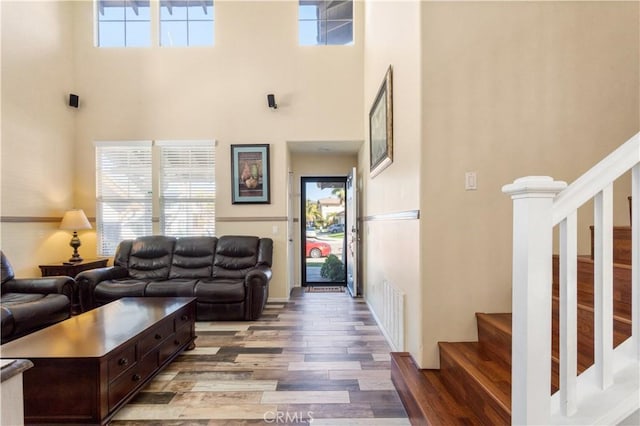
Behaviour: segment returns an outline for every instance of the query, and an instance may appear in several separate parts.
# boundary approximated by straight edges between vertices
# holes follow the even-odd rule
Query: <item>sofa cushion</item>
[[[128,269],[129,267],[129,259],[131,252],[131,248],[133,244],[134,240],[122,240],[118,245],[115,253],[113,262],[115,266],[119,266]]]
[[[213,278],[226,278],[243,279],[247,272],[256,266],[258,258],[258,254],[259,238],[250,236],[224,236],[219,238],[217,245],[213,270]]]
[[[124,297],[142,297],[145,293],[145,289],[148,284],[149,280],[127,279],[120,279],[116,280],[106,280],[99,283],[95,288],[94,292],[96,300],[104,303]]]
[[[14,279],[14,272],[10,263],[2,251],[0,251],[0,265],[1,281],[1,285],[8,281]]]
[[[215,280],[200,280],[196,285],[194,294],[197,298],[199,302],[219,303],[238,302],[244,301],[245,297],[245,291],[244,280],[232,279],[217,279]]]
[[[2,296],[2,301],[3,307],[9,309],[15,325],[13,326],[12,335],[19,335],[69,318],[70,314],[70,302],[67,296],[60,294],[50,294],[46,295],[40,294],[7,293]]]
[[[15,325],[15,321],[11,312],[8,308],[4,307],[0,307],[1,334],[2,338],[13,335]]]
[[[140,237],[135,240],[132,245],[129,258],[129,275],[133,278],[139,279],[160,280],[168,279],[172,256],[176,238],[171,237],[161,236],[155,236],[150,236]]]
[[[145,296],[156,297],[194,297],[194,288],[197,282],[197,279],[181,279],[177,278],[164,281],[157,281],[149,282],[145,289]]]
[[[212,276],[213,262],[216,248],[217,237],[184,237],[177,239],[175,244],[169,276],[170,279],[179,278],[207,278]]]

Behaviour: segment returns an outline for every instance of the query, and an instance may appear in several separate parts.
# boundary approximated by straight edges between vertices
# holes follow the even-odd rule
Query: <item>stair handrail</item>
[[[594,344],[598,385],[603,390],[610,386],[613,379],[613,348],[605,342],[612,341],[612,240],[613,182],[632,169],[632,223],[640,223],[640,132],[610,154],[570,185],[546,176],[530,176],[518,179],[501,189],[513,199],[513,273],[512,322],[512,424],[550,424],[552,412],[550,392],[552,271],[553,227],[560,225],[560,395],[561,416],[569,416],[577,412],[578,385],[576,379],[577,333],[576,267],[577,259],[577,209],[593,197],[596,232],[594,273],[595,279],[595,340],[600,341]],[[635,359],[640,362],[640,286],[639,282],[640,258],[640,227],[632,235],[632,334]]]
[[[598,163],[573,182],[555,198],[553,209],[553,226],[557,225],[573,211],[577,209],[591,199],[599,192],[603,190],[607,185],[613,182],[640,162],[640,133],[637,133]]]

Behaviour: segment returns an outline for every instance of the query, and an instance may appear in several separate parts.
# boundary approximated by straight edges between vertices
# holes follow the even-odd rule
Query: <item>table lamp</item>
[[[92,227],[85,214],[82,209],[73,209],[65,212],[59,228],[63,230],[73,230],[73,236],[69,244],[74,250],[72,257],[68,260],[71,262],[80,262],[83,260],[78,253],[78,249],[81,245],[80,239],[78,237],[77,230],[86,229],[91,229]]]

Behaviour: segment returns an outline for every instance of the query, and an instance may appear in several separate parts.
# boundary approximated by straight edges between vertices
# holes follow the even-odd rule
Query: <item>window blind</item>
[[[215,236],[215,203],[216,195],[215,172],[215,150],[213,141],[204,141],[199,143],[191,141],[182,143],[175,143],[159,142],[160,150],[160,224],[162,234],[179,237],[186,236]]]
[[[151,142],[128,142],[123,144],[112,143],[96,143],[96,173],[97,221],[98,249],[99,255],[113,255],[120,241],[152,234],[152,163]]]

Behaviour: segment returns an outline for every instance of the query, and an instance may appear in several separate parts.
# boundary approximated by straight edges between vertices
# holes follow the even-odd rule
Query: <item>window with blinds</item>
[[[158,142],[160,150],[160,225],[162,234],[173,236],[215,236],[215,200],[216,196],[215,173],[215,151],[213,142],[209,141],[199,142],[187,141],[189,142]]]
[[[146,235],[159,234],[179,237],[186,236],[215,236],[215,200],[216,196],[215,173],[215,141],[129,141],[125,142],[96,142],[96,216],[98,240],[98,254],[104,256],[113,255],[120,241]]]
[[[129,142],[125,144],[101,143],[96,143],[96,192],[97,202],[96,215],[99,255],[113,255],[118,244],[123,240],[152,234],[152,142]]]

